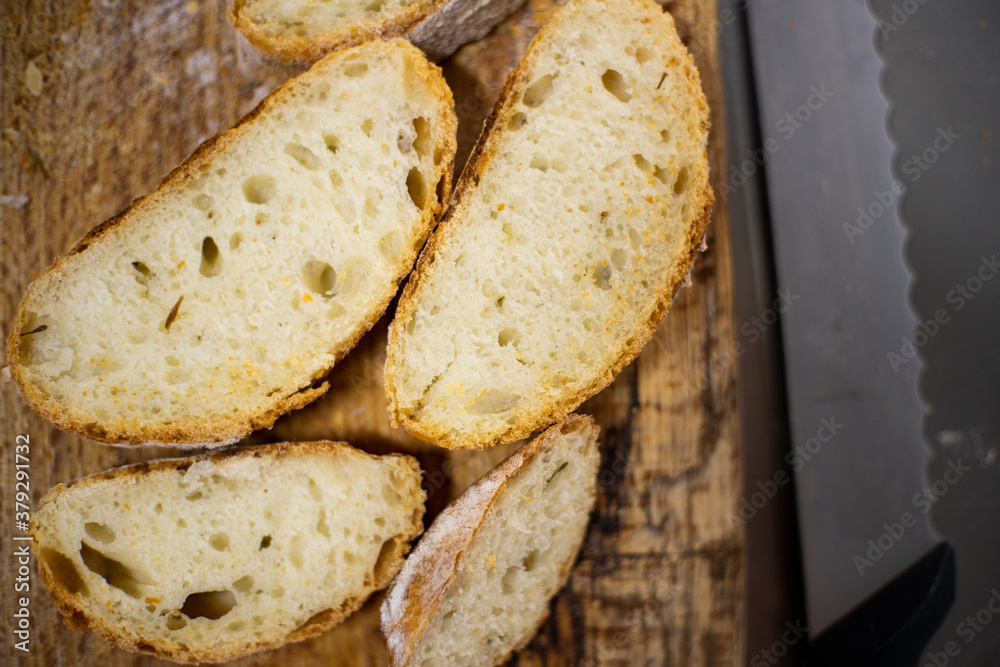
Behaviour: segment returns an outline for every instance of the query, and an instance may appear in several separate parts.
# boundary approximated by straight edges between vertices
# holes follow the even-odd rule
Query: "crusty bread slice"
[[[224,660],[316,635],[336,624],[360,606],[372,592],[385,586],[400,568],[410,540],[421,532],[425,497],[416,460],[403,455],[371,456],[342,443],[315,442],[226,449],[200,456],[122,467],[53,488],[31,518],[41,578],[57,601],[69,625],[82,629],[92,628],[121,647],[184,663]]]
[[[280,60],[310,62],[327,53],[371,40],[403,36],[426,52],[432,60],[438,60],[454,52],[460,46],[483,36],[525,1],[521,0],[339,0],[332,2],[317,2],[313,0],[234,0],[228,16],[232,23],[252,44]]]
[[[599,453],[597,443],[598,430],[589,416],[572,415],[524,446],[466,491],[437,517],[395,580],[382,608],[382,629],[386,637],[392,665],[422,667],[500,664],[530,640],[548,613],[549,600],[564,585],[583,540],[595,498]]]
[[[379,318],[407,274],[448,196],[455,144],[455,120],[451,95],[440,73],[411,44],[398,40],[373,43],[332,55],[278,89],[235,128],[205,144],[155,191],[91,232],[29,287],[8,337],[7,351],[14,377],[30,405],[61,428],[111,444],[177,443],[192,444],[236,439],[319,396],[327,386],[318,382]]]
[[[453,204],[426,247],[405,289],[391,329],[385,375],[392,420],[417,436],[449,448],[481,448],[514,441],[560,418],[608,384],[652,336],[702,244],[712,205],[706,150],[708,110],[694,63],[676,34],[672,18],[651,0],[572,0],[541,30],[506,86],[457,187]]]

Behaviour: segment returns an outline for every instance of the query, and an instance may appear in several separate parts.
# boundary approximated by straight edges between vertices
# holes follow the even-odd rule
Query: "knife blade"
[[[886,355],[912,336],[917,322],[907,302],[911,277],[902,257],[905,233],[897,218],[898,189],[891,170],[893,146],[886,132],[887,104],[879,88],[882,65],[874,46],[876,23],[862,0],[783,2],[779,0],[756,0],[747,7],[761,124],[762,148],[778,282],[802,296],[782,317],[781,323],[800,531],[808,623],[812,637],[829,628],[878,592],[926,558],[940,568],[954,567],[954,559],[930,553],[940,539],[913,500],[929,487],[925,471],[929,451],[921,436],[922,407],[917,387],[919,363],[891,366]],[[946,578],[920,578],[931,587],[947,586]],[[935,596],[935,605],[948,604],[948,594]]]

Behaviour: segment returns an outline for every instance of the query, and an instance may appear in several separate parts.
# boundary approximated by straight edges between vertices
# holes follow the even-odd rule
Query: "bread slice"
[[[434,225],[450,189],[456,123],[451,95],[440,73],[411,44],[399,40],[373,43],[332,55],[278,89],[234,129],[204,144],[155,191],[91,232],[29,287],[6,343],[11,369],[23,395],[38,412],[64,429],[92,439],[115,444],[172,443],[188,445],[237,439],[257,428],[270,426],[280,414],[304,405],[327,390],[321,378],[381,316]]]
[[[549,600],[564,585],[583,540],[594,501],[599,459],[596,427],[590,417],[573,415],[534,439],[476,483],[437,517],[396,579],[382,607],[382,629],[386,637],[392,665],[421,667],[500,664],[530,640],[548,613]]]
[[[525,0],[341,0],[334,2],[317,2],[313,0],[235,0],[229,12],[230,21],[254,45],[280,60],[312,62],[326,53],[372,40],[403,36],[426,52],[431,59],[438,60],[454,52],[459,46],[484,36],[498,23],[521,5]]]
[[[47,494],[32,518],[31,530],[37,549],[40,576],[72,627],[91,628],[124,649],[148,653],[180,663],[216,662],[314,636],[342,621],[373,592],[385,586],[400,568],[410,540],[421,532],[425,497],[416,460],[403,455],[371,456],[342,443],[314,442],[225,449],[200,456],[122,467],[56,487]]]
[[[449,448],[479,448],[511,442],[557,420],[604,387],[638,354],[661,320],[703,242],[712,203],[706,152],[708,113],[697,70],[675,30],[672,18],[651,0],[572,0],[543,28],[508,81],[461,178],[451,208],[428,243],[404,291],[391,330],[385,374],[392,421],[419,437]]]

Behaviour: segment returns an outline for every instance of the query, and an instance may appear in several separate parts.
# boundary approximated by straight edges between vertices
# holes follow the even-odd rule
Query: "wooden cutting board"
[[[724,201],[716,204],[706,252],[696,260],[690,288],[682,289],[651,343],[609,388],[580,408],[600,422],[603,457],[597,508],[581,557],[538,637],[513,661],[525,665],[739,665],[745,661],[745,533],[731,519],[742,490],[734,359],[728,354],[734,334],[728,219]],[[229,127],[273,88],[299,70],[266,62],[239,38],[226,19],[224,3],[181,0],[71,0],[57,6],[43,0],[13,0],[0,9],[0,220],[2,224],[2,328],[5,336],[27,284],[86,231],[151,189],[203,140]],[[30,654],[15,651],[10,621],[16,604],[13,536],[24,534],[14,524],[14,444],[18,434],[30,438],[32,504],[57,483],[115,466],[175,454],[175,449],[113,449],[60,432],[30,411],[11,382],[0,383],[0,430],[5,448],[0,464],[0,536],[3,546],[1,663],[32,665],[150,665],[161,661],[117,650],[97,636],[67,629],[35,576],[30,593]],[[271,431],[254,434],[250,442],[340,438],[373,452],[400,451],[416,454],[425,470],[430,517],[510,451],[451,452],[418,442],[388,425],[381,380],[387,322],[384,318],[331,376],[332,390],[317,403],[280,420]],[[462,164],[505,79],[556,2],[531,0],[487,38],[467,46],[441,65],[455,93]],[[300,664],[385,665],[376,598],[343,625],[313,640],[237,661],[241,665]],[[726,171],[714,0],[677,0],[668,6],[700,69],[712,112],[711,167],[716,192]]]

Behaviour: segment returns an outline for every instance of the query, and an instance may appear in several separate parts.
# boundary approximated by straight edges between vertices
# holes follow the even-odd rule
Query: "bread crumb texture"
[[[309,386],[335,363],[379,317],[413,263],[448,193],[454,148],[454,119],[451,98],[440,74],[413,46],[400,41],[371,44],[328,57],[272,95],[242,124],[201,149],[154,193],[90,234],[29,288],[7,348],[21,389],[38,410],[63,427],[99,440],[118,443],[219,441],[272,423],[278,414],[320,393]]]
[[[407,290],[393,326],[386,376],[394,420],[421,437],[449,447],[480,447],[508,443],[554,421],[607,384],[651,336],[702,241],[712,201],[706,155],[708,111],[696,67],[676,33],[671,17],[649,0],[578,0],[565,6],[539,34],[505,90],[506,97],[457,188],[457,203],[434,235]]]
[[[53,489],[34,514],[32,527],[42,577],[72,625],[94,628],[124,648],[151,653],[179,662],[217,661],[308,637],[328,628],[358,607],[371,592],[387,584],[401,566],[407,544],[420,530],[425,498],[416,461],[404,456],[374,457],[335,442],[259,447],[113,470]]]
[[[286,40],[309,38],[340,32],[349,27],[359,31],[366,27],[408,16],[415,10],[425,11],[436,3],[432,0],[343,0],[336,2],[327,2],[312,0],[237,0],[234,13],[238,18],[251,24],[256,32],[267,38],[282,38]]]
[[[393,665],[418,667],[500,665],[513,651],[527,644],[548,612],[550,601],[566,580],[584,537],[595,494],[599,457],[597,430],[590,418],[572,416],[533,441],[496,468],[440,514],[396,580],[381,612]],[[451,563],[440,564],[451,555]]]

